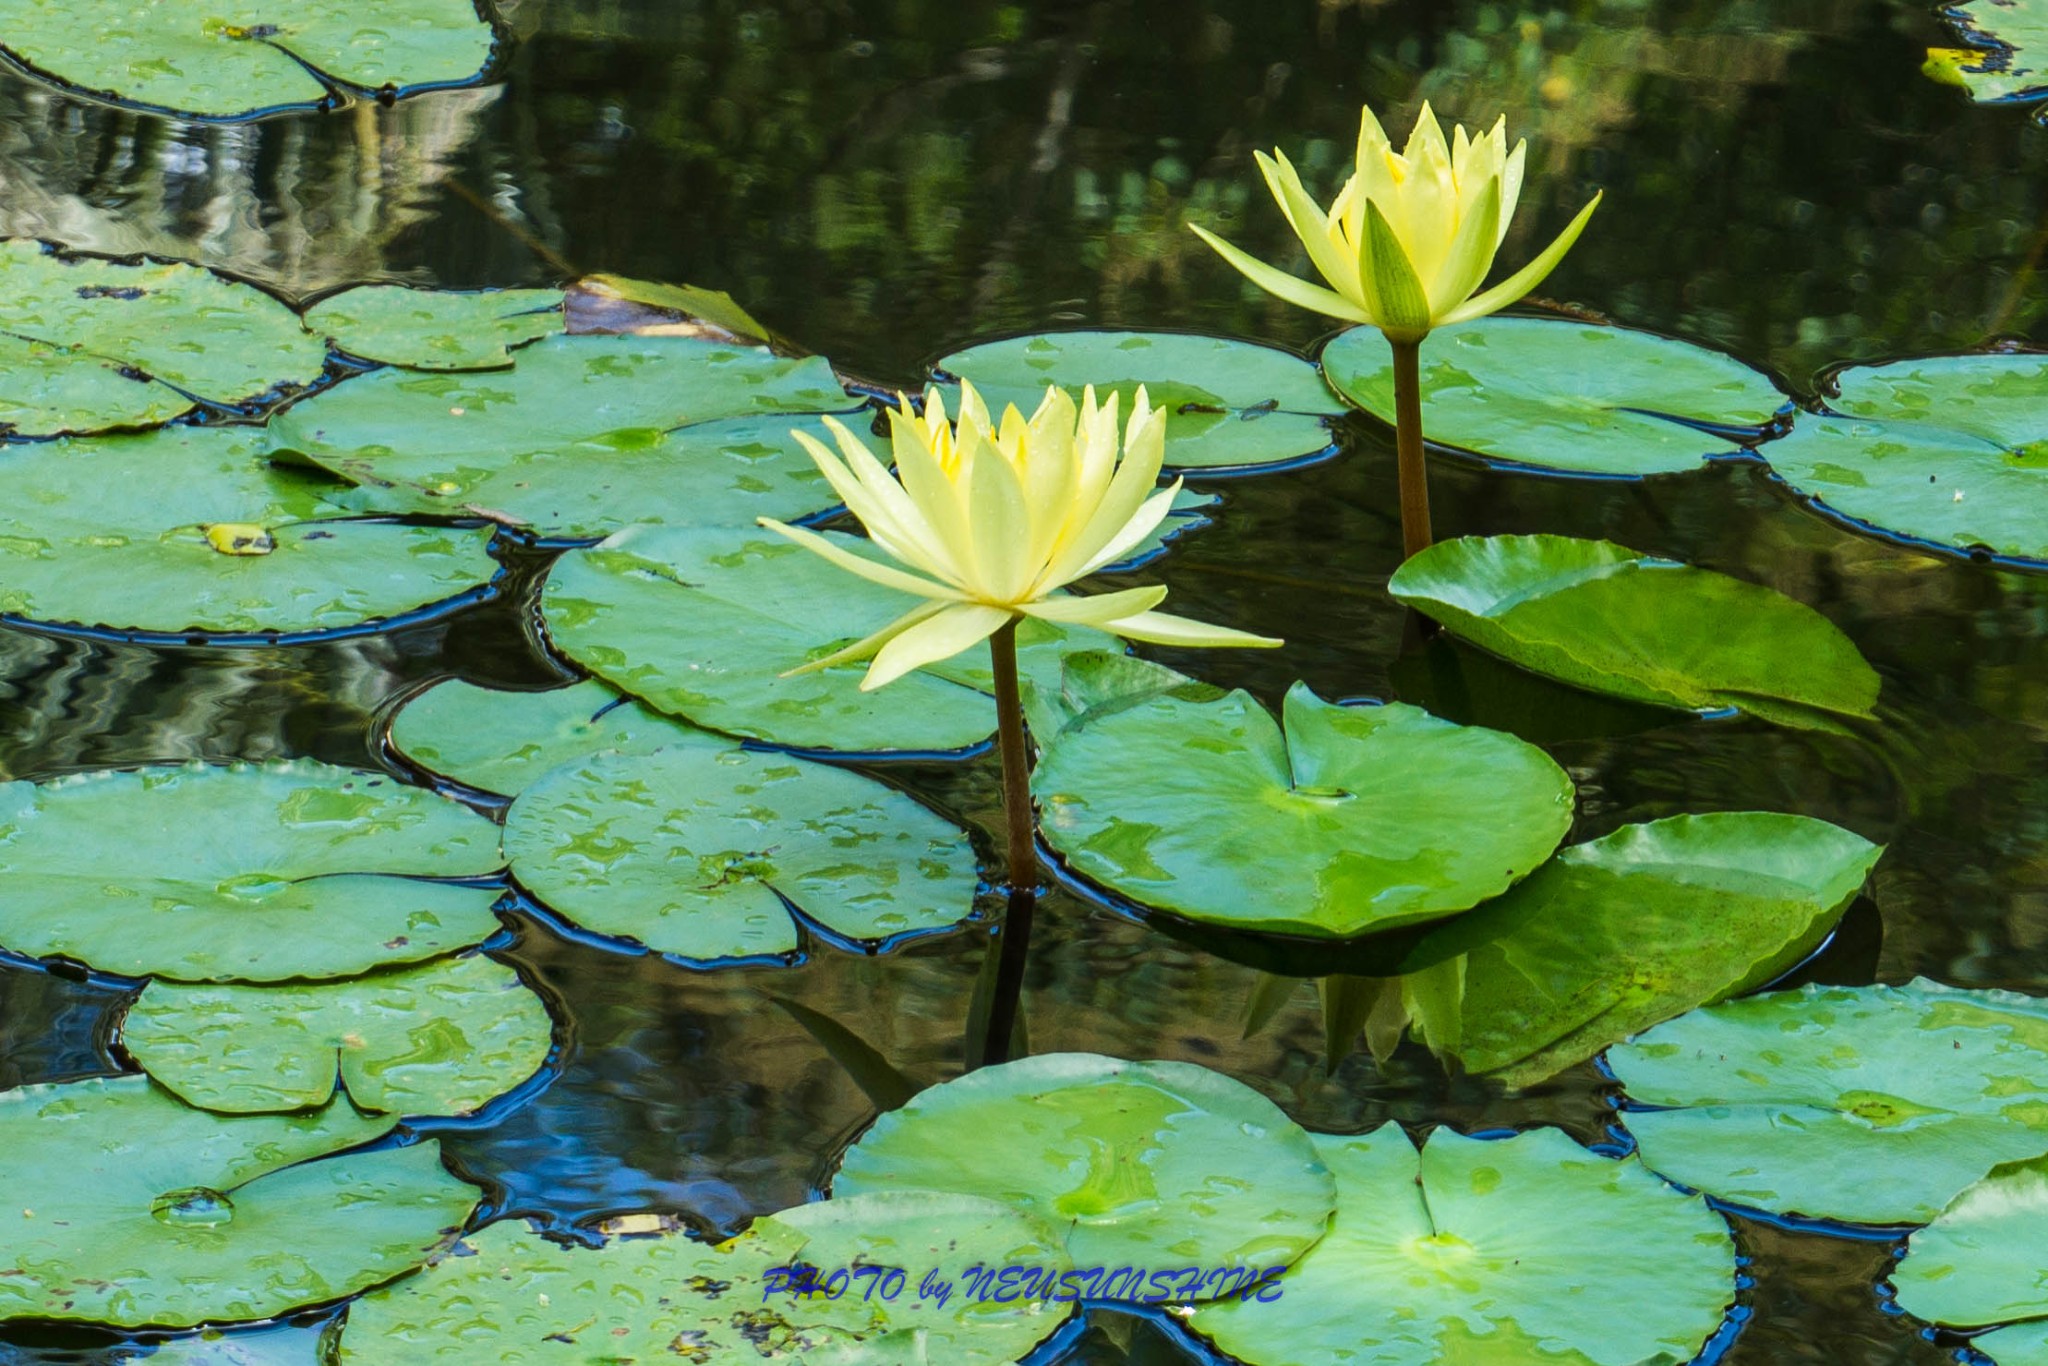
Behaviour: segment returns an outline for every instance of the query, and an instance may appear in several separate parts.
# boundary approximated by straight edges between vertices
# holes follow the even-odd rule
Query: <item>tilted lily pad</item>
[[[1654,1029],[1607,1055],[1634,1106],[1670,1107],[1632,1111],[1625,1116],[1646,1164],[1678,1183],[1748,1208],[1870,1224],[1926,1223],[1993,1166],[2048,1154],[2048,1003],[2008,992],[1960,990],[1918,979],[1907,987],[1806,988],[1707,1007]]]
[[[348,289],[324,299],[304,314],[306,326],[331,341],[339,350],[360,358],[423,370],[499,369],[513,364],[511,349],[563,330],[563,294],[557,290],[513,289],[469,293],[415,289],[393,285],[368,285]]]
[[[978,883],[973,850],[963,831],[903,794],[856,773],[788,755],[683,743],[649,754],[602,755],[562,766],[525,788],[506,817],[505,846],[516,878],[548,906],[593,932],[633,939],[656,951],[698,960],[793,952],[800,944],[789,906],[850,939],[872,940],[952,925],[971,914]]]
[[[1878,531],[1961,552],[1979,550],[2027,560],[2048,560],[2048,518],[2040,511],[2048,494],[2048,356],[1969,353],[1841,371],[1832,415],[1802,417],[1788,437],[1769,448],[1769,464],[1793,489],[1830,512]]]
[[[1765,587],[1677,562],[1648,557],[1610,542],[1551,535],[1465,537],[1437,543],[1406,561],[1389,582],[1389,593],[1442,623],[1451,632],[1538,674],[1629,700],[1691,710],[1737,708],[1774,723],[1838,731],[1844,718],[1868,718],[1879,692],[1879,678],[1846,635],[1812,608]]]
[[[1088,1053],[1056,1053],[984,1068],[925,1091],[907,1104],[883,1115],[844,1155],[831,1184],[833,1201],[874,1192],[928,1190],[987,1197],[1034,1216],[1064,1235],[1067,1253],[1076,1268],[1195,1265],[1205,1269],[1286,1267],[1322,1236],[1335,1198],[1332,1180],[1304,1132],[1270,1101],[1229,1077],[1186,1062],[1126,1062]]]
[[[1859,891],[1882,848],[1827,822],[1787,814],[1739,812],[1681,816],[1622,828],[1602,838],[1570,847],[1491,904],[1453,922],[1420,948],[1418,958],[1460,957],[1450,1009],[1417,1010],[1415,1027],[1435,1051],[1473,1072],[1499,1075],[1509,1086],[1527,1086],[1593,1056],[1612,1043],[1703,1004],[1755,989],[1795,965],[1821,942]]]
[[[190,980],[266,981],[355,975],[381,964],[424,960],[478,943],[500,927],[491,910],[496,890],[416,880],[418,876],[462,877],[490,873],[502,866],[495,825],[457,802],[389,778],[301,760],[254,766],[167,766],[0,785],[0,946],[29,956],[63,955],[111,973]]]
[[[193,1105],[225,1112],[287,1111],[325,1105],[340,1089],[358,1110],[410,1116],[465,1115],[525,1081],[546,1061],[553,1023],[544,1003],[510,969],[480,955],[381,972],[339,982],[261,986],[151,982],[128,1011],[121,1028],[121,1042],[137,1063],[157,1081]]]
[[[654,711],[593,679],[562,688],[530,692],[487,689],[455,679],[439,683],[407,704],[392,722],[391,740],[402,755],[424,769],[483,791],[513,796],[547,772],[566,763],[609,751],[642,754],[673,744],[696,744],[725,750],[732,742]]]
[[[97,258],[58,255],[34,241],[0,241],[0,430],[40,436],[159,424],[194,409],[200,400],[227,407],[263,398],[282,386],[306,384],[322,375],[326,347],[282,301],[193,265],[144,261],[131,264]],[[7,13],[25,0],[0,0],[0,42],[13,42],[20,27]],[[75,5],[51,5],[66,25],[83,24]]]
[[[890,1195],[802,1206],[758,1219],[745,1234],[715,1247],[678,1235],[618,1238],[598,1249],[570,1248],[544,1240],[517,1223],[496,1223],[463,1239],[472,1255],[451,1256],[350,1306],[337,1354],[340,1366],[501,1363],[785,1361],[795,1366],[940,1366],[997,1366],[1022,1356],[1066,1321],[1070,1307],[1033,1300],[975,1300],[958,1275],[971,1265],[1027,1264],[1064,1270],[1057,1240],[1034,1220],[989,1201],[920,1194]],[[801,1265],[827,1275],[848,1267],[837,1296],[796,1294],[789,1274],[770,1274]],[[923,1273],[941,1267],[956,1290],[944,1303],[919,1296]],[[850,1270],[862,1266],[904,1269],[900,1282]]]
[[[1284,701],[1284,726],[1242,691],[1211,702],[1169,692],[1065,729],[1049,743],[1032,778],[1046,838],[1076,871],[1138,902],[1232,928],[1338,939],[1462,912],[1499,893],[1547,859],[1570,826],[1573,790],[1569,777],[1539,749],[1504,733],[1455,725],[1403,704],[1348,708],[1323,701],[1298,683]]]
[[[1949,1327],[1972,1327],[2048,1317],[2048,1237],[2040,1214],[2048,1205],[2048,1156],[2000,1166],[1963,1191],[1928,1226],[1910,1235],[1905,1255],[1891,1275],[1900,1307],[1925,1320]]]
[[[218,118],[242,117],[278,108],[315,106],[329,99],[331,87],[372,93],[465,83],[477,78],[492,58],[496,36],[468,0],[300,0],[288,5],[269,0],[223,0],[203,6],[103,0],[0,0],[0,49],[31,72],[89,94],[155,109]]]
[[[262,456],[263,434],[254,428],[178,426],[138,435],[70,439],[10,448],[0,466],[0,610],[34,620],[173,635],[325,632],[394,617],[478,588],[496,575],[489,532],[355,520],[329,498],[344,487],[323,476],[274,468]]]
[[[1117,391],[1127,414],[1139,384],[1146,386],[1151,403],[1167,412],[1166,463],[1169,467],[1210,469],[1267,465],[1315,454],[1331,444],[1330,417],[1344,412],[1310,363],[1291,352],[1228,339],[1164,332],[1075,331],[1033,335],[980,345],[945,357],[936,366],[943,374],[971,381],[995,415],[1010,403],[1029,416],[1051,384],[1076,393],[1092,384],[1100,398]]]
[[[1277,1300],[1225,1300],[1198,1308],[1190,1325],[1249,1366],[1419,1366],[1482,1362],[1489,1366],[1666,1366],[1691,1360],[1721,1325],[1735,1294],[1735,1252],[1727,1226],[1700,1198],[1673,1191],[1632,1161],[1591,1154],[1556,1129],[1536,1129],[1502,1140],[1478,1140],[1438,1127],[1419,1154],[1398,1125],[1388,1124],[1365,1136],[1313,1136],[1317,1152],[1335,1174],[1339,1200],[1330,1233],[1285,1275]]]
[[[2048,96],[2048,5],[2041,0],[1957,0],[1941,9],[1942,16],[1967,40],[1977,45],[1968,49],[1931,49],[1930,62],[1982,101],[2030,100]]]
[[[141,1076],[22,1087],[0,1094],[0,1150],[8,1155],[8,1208],[0,1228],[0,1318],[58,1319],[130,1327],[186,1327],[201,1323],[263,1318],[356,1293],[415,1267],[466,1219],[479,1193],[442,1168],[437,1144],[331,1156],[390,1130],[391,1120],[360,1117],[343,1104],[310,1114],[222,1116],[188,1107]]]
[[[1708,458],[1736,455],[1787,407],[1787,401],[1765,376],[1727,355],[1652,333],[1567,319],[1491,317],[1434,330],[1422,345],[1423,426],[1427,439],[1490,459],[1574,473],[1636,476],[1696,469]],[[1333,339],[1321,356],[1324,372],[1335,389],[1386,422],[1394,420],[1391,350],[1378,329],[1360,326]]]
[[[610,274],[596,274],[577,279],[566,293],[569,330],[576,333],[691,336],[746,343],[767,343],[773,333],[726,292],[690,285],[647,281]]]
[[[779,745],[822,751],[951,751],[978,744],[996,728],[986,645],[869,692],[860,691],[864,663],[790,676],[783,674],[874,631],[915,604],[909,595],[861,580],[781,537],[753,529],[630,527],[597,546],[568,553],[555,563],[542,592],[542,609],[550,641],[569,658],[632,695],[702,726]],[[1020,673],[1056,687],[1063,652],[1116,647],[1112,638],[1084,628],[1059,628],[1033,620],[1019,626]],[[832,532],[834,539],[858,552],[866,541]]]

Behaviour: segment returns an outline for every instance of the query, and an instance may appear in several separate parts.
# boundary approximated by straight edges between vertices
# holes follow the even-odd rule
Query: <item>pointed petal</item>
[[[1334,292],[1298,279],[1260,261],[1196,225],[1190,225],[1192,230],[1258,287],[1286,301],[1315,312],[1347,321],[1370,324],[1377,321],[1362,308]]]
[[[921,667],[948,659],[981,642],[1013,618],[1011,610],[978,604],[954,604],[898,633],[878,652],[860,687],[862,691],[873,691]]]
[[[1210,647],[1274,648],[1285,644],[1282,640],[1198,622],[1166,613],[1148,611],[1105,624],[1101,629],[1128,639],[1175,646]]]
[[[1088,519],[1083,529],[1048,563],[1033,586],[1035,595],[1048,593],[1080,576],[1091,562],[1144,512],[1146,500],[1157,484],[1159,465],[1146,446],[1136,452],[1127,452],[1101,500]]]
[[[975,558],[973,571],[967,582],[972,596],[983,601],[1010,602],[1022,595],[1030,583],[1032,566],[1028,557],[1032,537],[1030,514],[1016,470],[1000,448],[986,448],[978,456],[968,474],[968,520]]]
[[[1338,294],[1347,298],[1360,298],[1356,260],[1346,258],[1333,241],[1328,221],[1306,192],[1295,169],[1285,156],[1276,151],[1274,159],[1259,158],[1270,188],[1285,210],[1313,265]]]
[[[865,557],[815,531],[789,525],[763,516],[757,523],[805,547],[839,567],[877,584],[923,597],[949,601],[960,601],[963,594],[950,586],[932,581]]]
[[[1165,598],[1168,590],[1163,586],[1147,586],[1087,596],[1068,596],[1047,598],[1019,606],[1023,613],[1046,621],[1102,627],[1106,623],[1147,611]]]
[[[1174,498],[1183,482],[1177,479],[1172,486],[1159,490],[1146,500],[1128,522],[1064,580],[1069,582],[1092,573],[1123,558],[1154,532],[1171,512]]]
[[[1461,303],[1482,284],[1493,262],[1499,238],[1500,181],[1490,178],[1485,183],[1473,211],[1463,219],[1441,271],[1429,292],[1428,305],[1433,316],[1442,316]]]
[[[1537,258],[1508,279],[1459,306],[1438,321],[1443,324],[1467,321],[1494,313],[1526,296],[1551,272],[1576,241],[1604,195],[1602,190],[1582,209],[1572,222]]]
[[[1427,296],[1402,246],[1377,203],[1367,203],[1368,241],[1367,261],[1362,272],[1367,299],[1380,328],[1394,339],[1413,339],[1426,334],[1432,326]]]
[[[925,620],[947,609],[952,604],[938,601],[923,602],[867,636],[831,653],[781,673],[778,677],[791,677],[819,671],[842,664],[868,659],[898,635]]]

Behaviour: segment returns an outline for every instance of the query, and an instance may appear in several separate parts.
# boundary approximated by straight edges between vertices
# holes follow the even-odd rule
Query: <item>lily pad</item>
[[[1398,1125],[1388,1124],[1365,1136],[1313,1136],[1317,1152],[1337,1177],[1338,1203],[1330,1233],[1286,1274],[1278,1300],[1226,1300],[1197,1308],[1190,1325],[1248,1366],[1415,1366],[1484,1362],[1488,1366],[1665,1366],[1691,1360],[1721,1325],[1735,1295],[1735,1251],[1726,1224],[1701,1200],[1670,1189],[1633,1162],[1595,1156],[1556,1129],[1536,1129],[1502,1140],[1478,1140],[1438,1127],[1419,1154]]]
[[[260,0],[227,0],[202,6],[111,0],[0,0],[0,50],[31,73],[85,94],[162,111],[225,119],[327,103],[336,89],[365,94],[401,93],[474,81],[491,61],[497,38],[469,0],[301,0],[289,6]]]
[[[500,570],[489,551],[490,532],[356,520],[329,498],[345,488],[324,476],[275,468],[264,459],[259,428],[177,426],[139,435],[71,439],[9,448],[0,473],[0,610],[28,619],[174,636],[320,633],[354,628],[401,615],[481,587]]]
[[[0,430],[33,436],[156,425],[193,410],[202,402],[228,407],[261,401],[284,387],[306,384],[321,377],[326,348],[282,302],[263,292],[192,265],[144,260],[134,263],[58,254],[35,241],[0,241]],[[25,0],[0,0],[0,32],[10,44],[18,35],[22,20],[8,14]],[[84,25],[76,6],[50,4],[64,25]]]
[[[1970,49],[1935,49],[1928,56],[1982,102],[2038,99],[2048,95],[2048,5],[2039,0],[1956,0],[1942,8],[1941,13],[1965,40],[1975,45]]]
[[[405,758],[427,770],[485,792],[515,795],[547,772],[566,763],[610,751],[641,755],[677,743],[728,749],[732,742],[651,710],[593,679],[546,691],[522,692],[487,689],[455,679],[439,683],[406,705],[392,722],[391,742]]]
[[[988,1197],[1064,1232],[1066,1252],[1076,1267],[1268,1268],[1290,1265],[1323,1235],[1336,1193],[1304,1130],[1243,1083],[1191,1063],[1123,1061],[1086,1053],[1055,1053],[984,1068],[925,1091],[902,1107],[884,1114],[844,1155],[831,1184],[834,1204],[847,1195],[924,1190]]]
[[[0,784],[0,946],[30,956],[69,956],[106,972],[187,980],[265,981],[353,976],[382,964],[421,961],[476,944],[500,928],[491,908],[496,889],[417,880],[421,876],[464,877],[492,873],[502,866],[495,825],[457,802],[385,777],[299,760],[256,766],[185,765],[81,774],[41,784]]]
[[[1764,375],[1730,356],[1649,332],[1566,319],[1497,316],[1434,330],[1422,345],[1423,426],[1427,439],[1495,461],[1578,474],[1638,476],[1696,469],[1708,459],[1738,455],[1789,407],[1787,399]],[[1332,340],[1321,356],[1324,373],[1336,390],[1385,422],[1394,421],[1392,352],[1378,329],[1360,326]]]
[[[1610,1052],[1609,1061],[1635,1107],[1625,1118],[1647,1165],[1681,1184],[1745,1207],[1864,1224],[1925,1223],[1996,1165],[2048,1154],[2048,1003],[2012,993],[1955,989],[1920,979],[1905,987],[1806,988],[1707,1007],[1665,1024]]]
[[[1298,683],[1287,695],[1280,723],[1242,691],[1212,702],[1168,692],[1066,728],[1047,745],[1032,779],[1046,838],[1076,871],[1138,902],[1233,929],[1341,939],[1450,915],[1497,895],[1548,858],[1570,826],[1572,782],[1542,751],[1505,733],[1455,725],[1403,704],[1352,708],[1324,702]]]
[[[1024,336],[981,345],[946,356],[936,364],[942,377],[971,381],[995,414],[1011,403],[1027,415],[1035,410],[1049,384],[1074,391],[1093,384],[1099,397],[1118,392],[1127,413],[1139,384],[1146,386],[1152,404],[1167,411],[1166,465],[1186,469],[1230,469],[1290,462],[1324,451],[1333,441],[1328,419],[1344,412],[1311,364],[1292,352],[1229,339],[1165,332],[1075,331]]]
[[[1999,1366],[2048,1366],[2048,1322],[2036,1321],[2003,1327],[1971,1339],[1970,1347]]]
[[[875,940],[953,925],[971,914],[978,884],[973,848],[964,832],[902,793],[853,772],[787,755],[690,743],[645,754],[602,755],[562,766],[525,788],[506,817],[505,845],[516,879],[556,912],[597,933],[632,939],[657,952],[698,960],[791,953],[800,946],[791,907],[848,939]]]
[[[304,314],[306,326],[326,338],[340,350],[356,357],[422,370],[500,369],[513,364],[512,349],[563,330],[563,293],[557,290],[513,289],[469,293],[415,289],[393,285],[368,285],[348,289],[324,299]]]
[[[1768,453],[1771,466],[1795,491],[1837,516],[1869,529],[1957,552],[1985,551],[2018,559],[2048,561],[2048,518],[2040,513],[2048,485],[2048,355],[1969,354],[1842,370],[1833,414],[1803,419]]]
[[[568,330],[578,333],[696,336],[735,342],[766,343],[774,339],[771,330],[759,322],[726,292],[687,284],[653,282],[609,274],[594,274],[577,279],[567,293]]]
[[[323,1366],[320,1353],[321,1327],[265,1327],[228,1334],[212,1331],[199,1335],[168,1340],[145,1353],[138,1351],[118,1357],[120,1366],[139,1366],[146,1361],[153,1366]]]
[[[143,1077],[115,1077],[0,1092],[0,1150],[8,1153],[9,1207],[0,1226],[0,1320],[23,1318],[89,1322],[119,1327],[175,1327],[267,1317],[354,1294],[416,1267],[466,1219],[479,1193],[444,1170],[436,1143],[335,1156],[391,1129],[391,1120],[361,1117],[343,1105],[310,1114],[223,1116],[185,1106]]]
[[[1765,720],[1794,727],[1840,730],[1843,718],[1869,718],[1880,680],[1847,636],[1816,611],[1771,589],[1684,564],[1645,556],[1614,543],[1550,535],[1459,538],[1434,545],[1406,561],[1389,582],[1389,593],[1437,620],[1453,633],[1535,673],[1629,700],[1689,710],[1737,708]]]
[[[480,955],[388,971],[332,983],[251,986],[151,982],[130,1008],[121,1027],[121,1042],[140,1067],[183,1100],[209,1110],[242,1113],[297,1110],[325,1105],[340,1089],[359,1111],[411,1116],[466,1115],[526,1080],[547,1061],[553,1025],[545,1004],[510,969]]]
[[[628,693],[707,728],[799,749],[843,752],[952,751],[976,745],[996,728],[986,645],[869,692],[859,691],[867,666],[858,663],[787,677],[782,674],[870,633],[914,605],[910,596],[857,578],[779,536],[747,529],[643,526],[625,529],[596,547],[569,552],[556,562],[542,591],[543,616],[550,641],[572,660]],[[1086,628],[1059,628],[1032,619],[1019,625],[1019,672],[1029,680],[1056,688],[1063,653],[1117,647],[1112,638]],[[858,553],[867,543],[860,538],[827,533]]]
[[[1910,1235],[1904,1257],[1891,1276],[1899,1307],[1931,1323],[1964,1328],[2048,1317],[2048,1292],[2041,1269],[2048,1266],[2048,1237],[2044,1237],[2041,1212],[2048,1204],[2048,1156],[1998,1167],[1966,1189],[1926,1227]]]
[[[989,1201],[930,1195],[885,1195],[802,1206],[758,1219],[745,1234],[714,1247],[679,1235],[617,1238],[599,1249],[571,1248],[544,1240],[517,1223],[496,1223],[463,1239],[473,1255],[449,1257],[352,1305],[339,1343],[339,1366],[505,1363],[777,1360],[797,1366],[879,1366],[884,1363],[997,1366],[1022,1356],[1066,1321],[1070,1307],[1029,1300],[974,1300],[961,1282],[944,1304],[919,1296],[924,1271],[944,1267],[950,1280],[975,1263],[1066,1267],[1055,1238],[1032,1219]],[[848,1276],[837,1297],[788,1293],[788,1277],[769,1273],[799,1264],[829,1273],[854,1266],[900,1267],[907,1273],[890,1297],[881,1274]]]
[[[1519,1088],[1542,1080],[1631,1035],[1702,1005],[1761,987],[1806,957],[1825,937],[1861,888],[1883,848],[1827,822],[1791,815],[1741,812],[1681,816],[1622,828],[1600,839],[1570,847],[1500,898],[1444,928],[1417,953],[1431,960],[1463,954],[1451,1010],[1416,1012],[1417,1030],[1439,1054]]]

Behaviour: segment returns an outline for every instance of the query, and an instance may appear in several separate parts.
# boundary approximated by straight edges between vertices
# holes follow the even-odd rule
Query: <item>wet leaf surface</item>
[[[2048,1317],[2048,1290],[2044,1290],[2042,1268],[2048,1265],[2048,1238],[2043,1237],[2041,1210],[2048,1205],[2048,1157],[1998,1166],[1958,1195],[1935,1220],[1909,1237],[1904,1256],[1890,1277],[1900,1307],[1922,1319],[1944,1326],[1966,1328]]]
[[[500,369],[513,364],[512,349],[563,330],[563,293],[556,290],[494,290],[469,293],[415,289],[391,284],[353,287],[323,299],[304,314],[306,326],[340,350],[358,358],[422,370]]]
[[[1932,50],[1929,58],[1942,62],[1976,99],[1986,101],[2023,100],[2048,96],[2048,5],[2039,0],[1957,0],[1940,11],[1955,30],[1978,50]]]

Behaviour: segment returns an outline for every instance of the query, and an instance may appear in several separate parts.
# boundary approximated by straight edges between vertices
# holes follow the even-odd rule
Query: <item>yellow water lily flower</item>
[[[793,433],[892,566],[812,531],[762,517],[759,522],[862,578],[927,600],[864,639],[803,667],[810,669],[874,657],[861,689],[871,691],[923,666],[953,657],[1022,616],[1091,627],[1130,639],[1181,646],[1278,646],[1280,641],[1156,612],[1167,589],[1154,585],[1089,596],[1062,595],[1062,587],[1131,553],[1166,517],[1180,484],[1156,488],[1164,454],[1165,411],[1152,407],[1142,386],[1120,436],[1117,394],[1098,404],[1091,386],[1079,403],[1052,387],[1028,420],[1012,405],[995,424],[973,386],[962,383],[957,425],[949,422],[943,396],[932,389],[920,417],[905,398],[889,415],[896,477],[838,420],[823,418],[838,447],[837,454],[803,431]]]
[[[1508,230],[1523,185],[1526,139],[1508,150],[1504,116],[1488,132],[1475,138],[1460,124],[1449,142],[1427,102],[1403,152],[1397,153],[1369,108],[1363,111],[1354,172],[1325,213],[1309,198],[1294,167],[1281,152],[1256,155],[1269,187],[1329,288],[1320,287],[1264,263],[1196,225],[1193,230],[1257,285],[1280,298],[1328,316],[1378,327],[1393,341],[1418,341],[1436,327],[1483,317],[1522,299],[1550,273],[1577,239],[1602,197],[1595,197],[1535,260],[1495,287],[1478,293]]]

